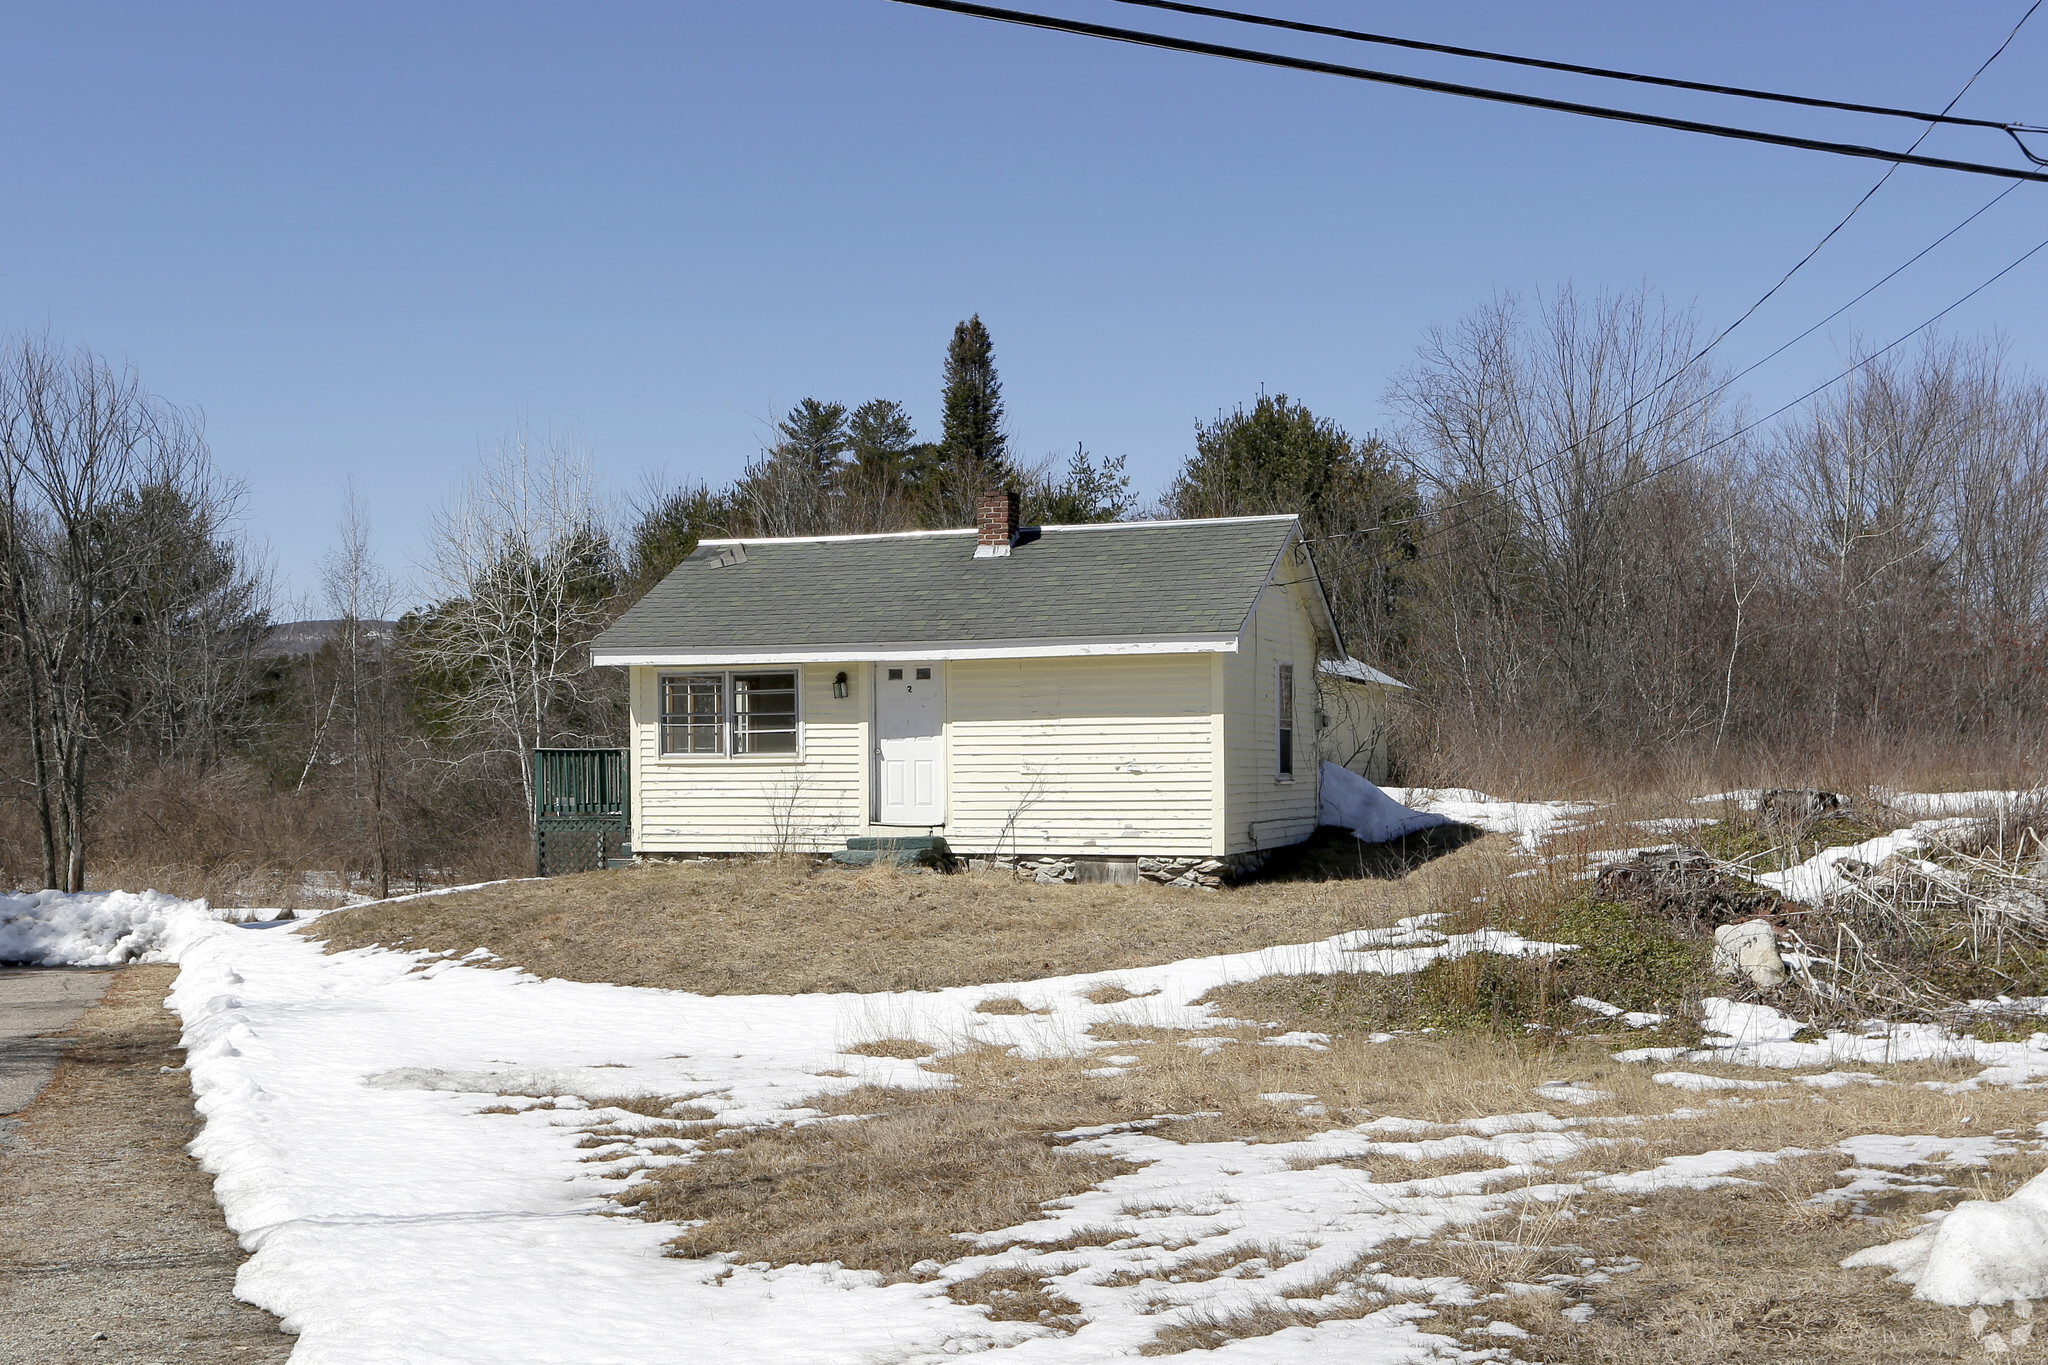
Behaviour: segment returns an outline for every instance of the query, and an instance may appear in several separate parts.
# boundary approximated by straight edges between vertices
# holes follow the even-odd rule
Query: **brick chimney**
[[[977,501],[978,540],[975,558],[1009,556],[1018,538],[1019,500],[1017,493],[1009,488],[982,492]]]

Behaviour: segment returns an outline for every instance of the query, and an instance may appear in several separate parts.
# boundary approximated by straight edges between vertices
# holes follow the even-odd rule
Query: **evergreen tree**
[[[1082,447],[1078,446],[1069,458],[1065,475],[1056,481],[1046,474],[1025,487],[1023,501],[1024,520],[1036,524],[1066,525],[1123,520],[1138,503],[1125,467],[1126,457],[1105,458],[1098,466]]]
[[[864,482],[893,487],[903,479],[909,457],[918,444],[912,419],[901,404],[892,400],[874,399],[855,409],[846,421],[846,446],[853,468],[859,472]]]
[[[915,470],[928,515],[942,525],[972,524],[976,497],[985,490],[1016,482],[1016,472],[1010,460],[1000,383],[994,366],[992,340],[978,313],[957,325],[945,359],[942,436],[933,452],[936,467]]]
[[[842,458],[849,447],[845,406],[806,397],[776,425],[778,440],[748,466],[735,488],[736,502],[743,508],[757,533],[772,536],[809,535],[836,532]]]
[[[1374,661],[1397,662],[1408,632],[1407,609],[1414,592],[1415,524],[1421,506],[1414,479],[1396,468],[1384,444],[1376,438],[1354,439],[1342,427],[1281,395],[1261,395],[1250,411],[1240,408],[1196,429],[1196,450],[1165,495],[1166,510],[1176,517],[1210,517],[1294,513],[1301,517],[1328,595],[1350,649]]]
[[[849,444],[846,408],[842,405],[806,397],[777,424],[780,439],[771,450],[771,458],[783,462],[792,469],[817,477],[827,485],[836,477]]]
[[[921,450],[912,420],[901,404],[891,400],[873,399],[853,411],[846,423],[849,460],[841,475],[838,520],[845,531],[857,533],[883,532],[904,529],[913,524],[911,502],[916,499],[912,479]]]
[[[636,509],[624,557],[623,605],[636,601],[693,552],[702,536],[721,537],[744,529],[731,490],[714,491],[701,483],[661,492]]]

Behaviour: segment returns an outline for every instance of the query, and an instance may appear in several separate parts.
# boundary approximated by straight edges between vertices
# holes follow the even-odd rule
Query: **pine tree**
[[[828,486],[839,471],[841,459],[849,447],[846,409],[843,405],[806,397],[777,424],[780,439],[771,450],[771,457],[807,474],[816,476]]]
[[[972,524],[975,500],[982,491],[1015,482],[1016,472],[1011,463],[1000,384],[993,362],[993,350],[989,332],[977,314],[957,325],[945,360],[942,435],[934,452],[936,468],[920,472],[929,516],[935,516],[941,525]]]
[[[1261,395],[1249,411],[1242,407],[1196,429],[1196,449],[1162,499],[1170,516],[1193,518],[1294,513],[1302,517],[1326,591],[1351,649],[1375,661],[1398,662],[1407,635],[1409,602],[1416,590],[1414,523],[1421,506],[1414,478],[1396,466],[1391,453],[1377,437],[1359,439],[1284,395]]]
[[[912,420],[901,404],[892,400],[873,399],[853,411],[846,424],[849,459],[840,476],[839,521],[844,530],[855,533],[896,531],[913,526],[914,474],[921,450]]]
[[[773,536],[808,535],[835,532],[840,479],[848,443],[845,406],[805,397],[775,427],[779,439],[745,470],[735,488],[737,503],[744,509],[758,534]]]
[[[907,411],[894,400],[874,399],[854,410],[846,424],[847,447],[853,467],[860,472],[866,482],[893,486],[904,476],[905,462],[917,444],[915,428]]]
[[[1062,477],[1054,479],[1049,471],[1028,481],[1024,490],[1023,513],[1026,522],[1057,525],[1122,521],[1138,504],[1123,456],[1103,459],[1099,465],[1078,444]]]

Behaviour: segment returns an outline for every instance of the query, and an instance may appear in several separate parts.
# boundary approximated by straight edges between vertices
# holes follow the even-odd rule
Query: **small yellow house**
[[[854,841],[937,835],[954,856],[1007,858],[1040,877],[1206,882],[1310,835],[1318,825],[1319,721],[1350,754],[1329,756],[1370,775],[1373,698],[1384,708],[1385,675],[1333,676],[1318,663],[1348,664],[1297,518],[1284,516],[1020,528],[1014,494],[983,499],[976,529],[877,535],[706,541],[593,643],[593,662],[630,670],[632,846],[639,854],[839,850]],[[1351,708],[1335,717],[1330,698],[1342,694]]]

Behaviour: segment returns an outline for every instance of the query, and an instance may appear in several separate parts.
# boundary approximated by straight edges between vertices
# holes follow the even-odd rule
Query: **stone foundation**
[[[967,859],[969,866],[1013,872],[1019,879],[1043,884],[1147,881],[1162,885],[1212,891],[1257,871],[1270,856],[1263,851],[1214,857],[1205,856],[1113,858],[1055,855],[1019,855],[981,856]],[[1134,865],[1135,876],[1125,872]]]

